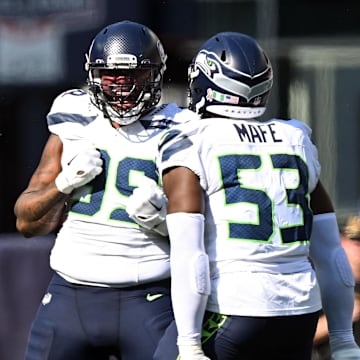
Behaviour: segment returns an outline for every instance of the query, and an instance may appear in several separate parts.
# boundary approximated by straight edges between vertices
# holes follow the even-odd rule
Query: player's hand
[[[211,359],[204,355],[201,345],[180,345],[178,346],[179,350],[180,360],[211,360]]]
[[[126,207],[126,210],[130,218],[134,220],[138,224],[147,229],[155,231],[163,236],[168,236],[168,232],[166,224],[166,212],[167,200],[162,190],[153,179],[143,176],[142,176],[137,188],[135,188],[132,194],[128,199]]]
[[[345,349],[334,351],[331,356],[331,360],[360,360],[360,349],[358,348],[354,348],[350,349]]]
[[[100,152],[94,147],[88,147],[80,152],[67,164],[63,168],[55,180],[55,183],[59,191],[65,194],[70,194],[73,190],[82,186],[88,183],[92,180],[98,175],[102,172],[102,166],[103,162],[100,156]]]

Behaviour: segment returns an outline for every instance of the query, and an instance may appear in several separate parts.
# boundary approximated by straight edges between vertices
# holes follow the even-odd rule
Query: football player
[[[176,325],[169,327],[157,350],[156,359],[176,359],[177,355],[189,359],[188,352],[191,346],[199,352],[196,359],[241,360],[281,359],[286,360],[310,360],[312,347],[319,311],[323,307],[328,319],[333,359],[360,359],[360,352],[354,340],[352,329],[353,294],[354,279],[347,259],[340,243],[337,221],[331,201],[320,181],[320,167],[316,148],[311,140],[311,129],[299,120],[262,119],[273,82],[273,71],[268,56],[254,39],[242,33],[224,32],[212,37],[202,45],[189,68],[189,86],[190,108],[201,116],[201,120],[174,127],[163,135],[159,148],[158,165],[168,203],[166,217],[171,247],[172,298]]]
[[[151,358],[160,337],[172,318],[169,290],[170,282],[169,246],[164,218],[166,198],[157,189],[158,178],[155,165],[155,156],[160,135],[173,124],[190,120],[197,116],[188,109],[182,109],[172,103],[159,105],[167,56],[157,35],[144,25],[129,21],[123,21],[107,26],[96,35],[86,56],[86,68],[88,75],[88,89],[72,89],[61,94],[55,99],[47,118],[50,135],[39,163],[27,187],[16,202],[17,229],[27,237],[51,233],[60,227],[50,258],[50,264],[54,274],[31,327],[25,359],[77,360],[108,359],[111,355],[123,360],[142,360]],[[139,202],[136,196],[129,198],[138,185],[146,182],[150,201]]]

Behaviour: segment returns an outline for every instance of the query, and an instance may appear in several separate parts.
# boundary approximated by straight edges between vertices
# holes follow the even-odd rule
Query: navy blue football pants
[[[311,360],[312,345],[313,337],[316,329],[319,312],[304,315],[273,317],[257,317],[229,316],[206,312],[202,332],[202,344],[205,354],[212,360]],[[155,360],[176,360],[178,353],[176,342],[177,333],[174,321],[168,328],[160,342],[154,357]]]
[[[78,285],[71,284],[55,274],[50,283],[46,294],[34,320],[30,332],[25,360],[108,360],[111,355],[123,360],[151,360],[159,340],[173,318],[170,300],[170,280],[166,280],[127,288],[108,288]]]

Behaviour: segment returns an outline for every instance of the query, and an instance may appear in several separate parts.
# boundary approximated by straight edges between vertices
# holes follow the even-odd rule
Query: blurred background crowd
[[[40,154],[48,135],[45,118],[54,97],[63,90],[84,85],[85,79],[84,56],[94,35],[107,24],[125,19],[141,22],[153,29],[162,40],[169,57],[162,102],[174,101],[186,107],[186,89],[187,65],[203,40],[220,31],[239,31],[254,36],[270,55],[275,73],[275,83],[266,117],[294,117],[303,120],[313,128],[313,137],[318,147],[320,160],[323,164],[322,179],[333,197],[340,222],[352,214],[357,214],[360,191],[359,137],[360,95],[360,2],[356,0],[232,0],[134,0],[128,1],[106,0],[41,0],[0,0],[0,187],[1,191],[0,212],[0,232],[7,233],[15,231],[15,219],[13,215],[13,206],[16,198],[26,185],[39,160]]]
[[[38,162],[48,135],[46,115],[55,96],[64,90],[85,86],[86,73],[84,69],[85,54],[94,35],[107,24],[127,19],[142,23],[153,29],[163,42],[168,58],[162,102],[174,101],[183,106],[187,106],[187,66],[201,43],[214,34],[223,31],[239,31],[255,37],[270,56],[273,65],[275,82],[265,117],[297,118],[309,124],[313,130],[313,139],[317,146],[322,167],[322,180],[334,200],[345,247],[353,267],[356,281],[360,283],[360,222],[359,218],[360,180],[359,143],[360,124],[360,0],[128,0],[0,0],[0,234],[3,238],[0,265],[0,279],[5,290],[0,297],[0,309],[10,309],[0,314],[1,326],[0,358],[6,360],[21,359],[22,347],[17,358],[13,352],[25,343],[29,324],[50,273],[42,271],[48,268],[47,258],[51,243],[42,245],[42,239],[21,240],[16,256],[9,254],[16,233],[13,209],[16,198],[25,187]],[[360,318],[360,296],[356,295],[354,322]],[[325,340],[319,335],[319,345]],[[14,347],[6,350],[11,341]],[[34,243],[38,248],[31,253]],[[40,271],[44,276],[36,278]],[[33,295],[26,299],[25,293]],[[326,359],[323,355],[315,358]]]

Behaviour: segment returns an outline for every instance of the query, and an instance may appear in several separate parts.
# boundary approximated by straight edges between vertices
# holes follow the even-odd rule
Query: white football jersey
[[[157,162],[160,174],[167,168],[182,166],[189,168],[198,176],[206,197],[205,230],[205,243],[210,261],[212,288],[207,310],[227,314],[253,316],[277,316],[312,312],[321,309],[319,290],[314,272],[308,258],[310,236],[312,224],[312,213],[309,207],[309,196],[319,180],[320,170],[316,148],[310,140],[311,129],[297,120],[284,120],[274,119],[264,122],[212,118],[193,122],[172,128],[162,136]]]
[[[62,164],[67,163],[84,147],[91,143],[100,151],[103,162],[103,171],[93,181],[73,192],[70,211],[67,218],[59,232],[50,259],[51,267],[68,280],[76,283],[123,287],[170,277],[168,239],[152,231],[145,230],[130,219],[125,209],[127,200],[139,182],[139,177],[146,176],[158,181],[155,163],[158,142],[162,132],[173,124],[187,121],[194,118],[194,113],[185,109],[181,109],[174,104],[168,104],[159,106],[136,122],[118,129],[112,127],[109,120],[91,103],[89,93],[79,89],[75,89],[63,93],[56,98],[47,117],[49,130],[60,137],[63,143]]]

